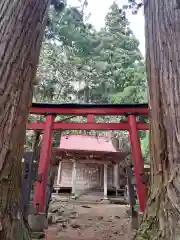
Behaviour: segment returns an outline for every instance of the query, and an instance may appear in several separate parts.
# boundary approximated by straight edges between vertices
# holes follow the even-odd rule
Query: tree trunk
[[[49,169],[48,180],[46,190],[46,195],[45,210],[46,216],[48,216],[48,212],[51,199],[51,196],[53,192],[53,188],[56,174],[57,174],[57,166],[55,165],[53,166],[52,164]]]
[[[21,186],[22,172],[21,164],[23,151],[23,147],[25,135],[26,124],[28,116],[28,112],[32,99],[33,80],[34,80],[39,57],[41,44],[43,36],[44,24],[45,20],[44,18],[50,0],[1,0],[0,3],[0,85],[0,240],[24,240],[29,239],[29,234],[23,221],[22,208]]]
[[[149,90],[150,120],[151,137],[150,142],[151,179],[151,191],[147,210],[144,216],[143,221],[135,238],[138,239],[152,239],[175,240],[180,238],[180,230],[179,226],[180,218],[180,5],[178,0],[145,0],[144,4],[145,10],[146,49],[147,70]]]

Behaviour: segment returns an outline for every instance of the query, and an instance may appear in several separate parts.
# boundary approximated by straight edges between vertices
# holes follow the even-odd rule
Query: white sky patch
[[[104,26],[104,20],[105,16],[107,13],[109,8],[114,1],[115,0],[88,0],[88,6],[87,11],[92,14],[91,15],[89,21],[96,29],[99,29]],[[144,19],[143,12],[141,9],[136,15],[132,15],[129,11],[127,15],[130,23],[130,26],[135,35],[138,39],[140,43],[140,45],[139,47],[143,55],[145,55],[145,46],[144,27]],[[77,0],[67,0],[68,5],[74,6],[78,6],[79,5],[79,1]],[[127,0],[116,0],[116,3],[121,7],[122,5],[127,3]]]

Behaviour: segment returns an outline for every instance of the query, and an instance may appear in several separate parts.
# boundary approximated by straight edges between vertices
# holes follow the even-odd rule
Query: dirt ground
[[[66,220],[62,216],[58,222],[50,226],[49,227],[46,238],[48,240],[110,240],[108,239],[115,240],[130,240],[132,231],[131,230],[131,226],[130,221],[126,213],[127,208],[126,206],[106,204],[95,204],[89,205],[71,204],[71,206],[67,205],[63,211],[66,216]],[[72,213],[67,215],[67,212]]]

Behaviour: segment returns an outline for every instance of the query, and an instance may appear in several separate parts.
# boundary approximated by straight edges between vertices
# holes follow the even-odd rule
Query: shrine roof
[[[106,137],[98,137],[90,135],[68,135],[66,136],[62,136],[61,138],[60,145],[60,149],[73,150],[93,151],[102,152],[117,152],[116,148],[113,145],[111,140]]]
[[[59,148],[54,148],[53,151],[57,159],[62,159],[67,157],[72,159],[73,156],[75,156],[82,159],[88,157],[92,158],[92,156],[96,159],[102,158],[113,163],[115,163],[124,160],[128,153],[117,150],[113,145],[111,140],[106,137],[99,137],[88,135],[67,135],[61,137],[60,146]]]

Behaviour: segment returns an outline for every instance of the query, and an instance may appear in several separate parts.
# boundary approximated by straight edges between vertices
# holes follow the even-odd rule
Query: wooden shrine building
[[[120,187],[119,168],[119,162],[125,159],[128,153],[121,152],[113,146],[111,139],[104,137],[98,137],[90,135],[67,135],[62,137],[60,143],[60,148],[53,148],[53,153],[58,163],[57,171],[57,175],[55,181],[54,188],[58,193],[60,189],[67,188],[71,189],[71,194],[72,198],[76,198],[80,192],[86,191],[89,189],[103,189],[104,194],[102,199],[107,199],[107,194],[108,188],[114,188],[117,192]]]

